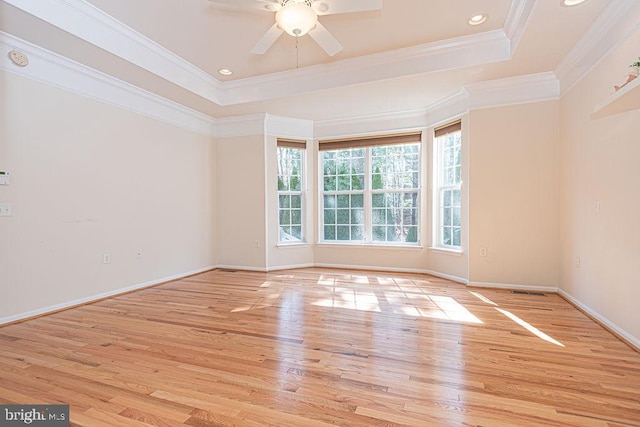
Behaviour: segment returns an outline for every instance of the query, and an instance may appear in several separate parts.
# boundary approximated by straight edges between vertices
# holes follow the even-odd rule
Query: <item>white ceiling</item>
[[[589,0],[576,7],[562,7],[559,0],[385,0],[382,11],[323,16],[319,19],[345,48],[337,56],[329,57],[307,36],[300,37],[297,50],[295,39],[285,34],[263,56],[249,53],[254,44],[273,23],[274,14],[266,12],[243,12],[215,6],[206,0],[0,0],[0,30],[13,35],[141,88],[213,117],[225,117],[265,112],[289,117],[322,120],[425,108],[457,92],[465,85],[496,79],[553,71],[603,10],[616,0]],[[480,13],[489,13],[489,21],[475,28],[467,24],[469,17]],[[216,72],[222,67],[232,69],[235,73],[227,78]]]

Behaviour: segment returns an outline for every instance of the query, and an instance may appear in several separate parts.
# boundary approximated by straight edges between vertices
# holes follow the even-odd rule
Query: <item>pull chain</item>
[[[296,45],[296,69],[300,68],[299,67],[299,59],[298,42],[298,37],[295,37]]]

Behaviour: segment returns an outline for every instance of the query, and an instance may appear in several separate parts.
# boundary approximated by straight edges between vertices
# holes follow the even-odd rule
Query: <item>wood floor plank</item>
[[[88,426],[323,426],[415,425],[420,426],[640,426],[640,355],[554,293],[543,297],[513,294],[506,290],[473,289],[442,279],[420,274],[311,268],[271,273],[212,271],[17,324],[0,327],[0,403],[70,403],[71,425]]]

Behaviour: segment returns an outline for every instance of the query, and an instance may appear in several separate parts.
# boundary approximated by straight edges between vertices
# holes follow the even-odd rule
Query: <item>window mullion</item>
[[[371,195],[372,189],[372,182],[371,165],[372,159],[371,152],[371,148],[367,148],[365,152],[365,177],[364,200],[364,240],[366,244],[372,241],[372,199]]]

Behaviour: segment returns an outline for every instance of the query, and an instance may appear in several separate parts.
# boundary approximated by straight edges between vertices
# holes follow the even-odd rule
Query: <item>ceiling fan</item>
[[[318,20],[318,16],[378,10],[382,9],[382,0],[209,0],[210,2],[247,10],[259,10],[275,13],[275,22],[250,51],[255,54],[264,54],[284,32],[295,37],[300,37],[307,34],[330,56],[334,56],[344,48]]]

